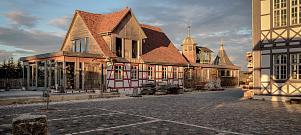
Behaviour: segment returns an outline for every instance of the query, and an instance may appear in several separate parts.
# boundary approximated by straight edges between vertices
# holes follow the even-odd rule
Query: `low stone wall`
[[[68,101],[73,100],[81,100],[90,99],[105,98],[109,98],[120,97],[120,94],[116,93],[104,93],[102,94],[78,94],[60,95],[51,95],[50,98],[50,102]],[[4,105],[19,104],[24,104],[37,103],[46,102],[47,97],[20,97],[16,98],[4,98],[0,99],[0,105]]]

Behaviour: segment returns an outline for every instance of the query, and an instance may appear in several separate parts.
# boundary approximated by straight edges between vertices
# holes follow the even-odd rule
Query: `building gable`
[[[94,37],[92,35],[89,29],[84,21],[80,15],[76,12],[73,18],[73,20],[70,26],[64,41],[61,48],[61,51],[72,51],[73,47],[72,42],[72,40],[79,39],[83,39],[88,37],[88,39],[87,53],[98,54],[103,54],[102,51]]]
[[[130,10],[113,30],[112,33],[116,34],[119,37],[135,40],[139,40],[147,38],[139,23],[134,15]]]

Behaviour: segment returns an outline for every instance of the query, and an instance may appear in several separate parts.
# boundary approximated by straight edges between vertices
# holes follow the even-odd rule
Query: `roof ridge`
[[[82,10],[78,9],[75,10],[75,12],[81,12],[95,15],[110,15],[118,13],[123,12],[127,10],[130,11],[131,9],[132,8],[125,7],[125,8],[120,10],[108,13],[95,13]]]
[[[116,11],[104,14],[101,15],[110,15],[123,12],[126,11],[127,12],[131,10],[131,8],[126,7],[126,8]]]
[[[161,32],[162,32],[162,29],[160,27],[147,24],[144,24],[140,23],[139,25],[144,28],[146,28],[154,30]]]

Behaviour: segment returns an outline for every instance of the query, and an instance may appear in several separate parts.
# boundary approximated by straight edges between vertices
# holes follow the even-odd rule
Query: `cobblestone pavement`
[[[0,90],[0,98],[4,98],[19,97],[26,97],[35,96],[39,96],[39,97],[43,95],[43,91],[32,91],[16,90],[12,90],[8,91]]]
[[[179,95],[153,96],[138,98],[130,98],[111,100],[97,100],[81,102],[69,102],[50,104],[50,106],[53,110],[46,112],[42,111],[46,105],[25,105],[0,107],[0,134],[9,134],[11,130],[10,125],[12,118],[16,117],[20,114],[26,113],[37,114],[47,114],[50,134],[125,134],[132,135],[149,134],[153,135],[162,134],[178,134],[182,135],[187,134],[257,134],[301,134],[301,104],[290,104],[279,102],[274,102],[255,100],[241,100],[243,93],[238,89],[229,89],[225,91],[215,92],[204,92]]]

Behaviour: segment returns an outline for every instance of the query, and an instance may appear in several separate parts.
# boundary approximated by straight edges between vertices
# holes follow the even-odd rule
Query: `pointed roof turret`
[[[221,43],[218,54],[217,55],[214,61],[213,62],[214,65],[224,65],[235,66],[230,60],[225,51],[224,46],[223,40],[221,38]]]

